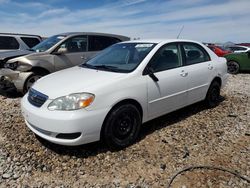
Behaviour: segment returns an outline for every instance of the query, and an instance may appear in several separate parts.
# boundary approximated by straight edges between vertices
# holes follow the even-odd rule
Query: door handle
[[[81,55],[81,59],[86,60],[87,58],[88,57],[82,56]]]
[[[208,66],[209,71],[210,70],[214,69],[213,68],[213,67],[210,63]]]
[[[188,72],[183,71],[179,74],[183,77],[186,77],[188,74]]]

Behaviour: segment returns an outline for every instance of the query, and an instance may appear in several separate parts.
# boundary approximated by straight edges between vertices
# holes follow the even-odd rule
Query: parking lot
[[[20,112],[20,97],[13,97],[0,96],[1,107],[0,118],[0,187],[107,187],[166,187],[176,172],[187,167],[206,165],[220,167],[237,172],[246,177],[250,178],[250,120],[250,74],[238,74],[230,77],[227,86],[222,92],[223,99],[219,106],[213,109],[206,109],[201,102],[170,114],[151,121],[143,126],[139,141],[133,145],[121,151],[111,152],[100,143],[95,143],[77,147],[65,147],[54,145],[36,138],[26,126]],[[203,169],[195,169],[178,175],[173,181],[172,187],[249,187],[248,182],[223,171]]]

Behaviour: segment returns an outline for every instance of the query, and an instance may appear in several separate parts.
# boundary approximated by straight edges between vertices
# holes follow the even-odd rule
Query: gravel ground
[[[13,99],[0,96],[0,187],[139,187],[165,187],[176,172],[187,167],[197,165],[207,165],[226,168],[238,172],[246,177],[250,178],[250,74],[241,74],[234,76],[230,76],[227,87],[222,91],[223,101],[215,109],[205,109],[202,104],[196,104],[149,122],[144,125],[138,142],[122,151],[112,152],[106,149],[100,142],[78,147],[63,147],[39,140],[26,127],[20,112],[20,98]],[[171,187],[250,187],[249,183],[231,174],[222,171],[199,169],[181,173],[175,178]]]

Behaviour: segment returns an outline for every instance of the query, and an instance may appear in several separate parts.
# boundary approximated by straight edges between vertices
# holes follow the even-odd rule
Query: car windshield
[[[43,41],[37,45],[30,49],[33,51],[39,52],[43,52],[49,49],[60,41],[64,38],[66,37],[62,35],[56,35],[54,36],[53,36]]]
[[[142,61],[147,55],[154,47],[157,44],[151,43],[120,43],[112,46],[104,50],[97,55],[86,63],[79,65],[82,67],[102,70],[116,72],[121,72],[125,73],[132,72]]]

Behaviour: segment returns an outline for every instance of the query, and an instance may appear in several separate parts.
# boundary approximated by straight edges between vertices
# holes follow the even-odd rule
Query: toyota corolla
[[[140,130],[141,124],[158,117],[186,106],[203,100],[210,107],[215,107],[218,103],[221,88],[225,85],[227,76],[227,67],[225,59],[217,56],[209,49],[201,43],[188,40],[172,39],[174,40],[149,40],[125,42],[116,44],[106,49],[90,60],[78,66],[54,73],[43,78],[36,82],[29,91],[23,98],[21,103],[23,116],[28,127],[37,135],[51,142],[63,145],[79,145],[100,140],[104,141],[108,146],[115,148],[123,148],[135,142],[138,136]]]

